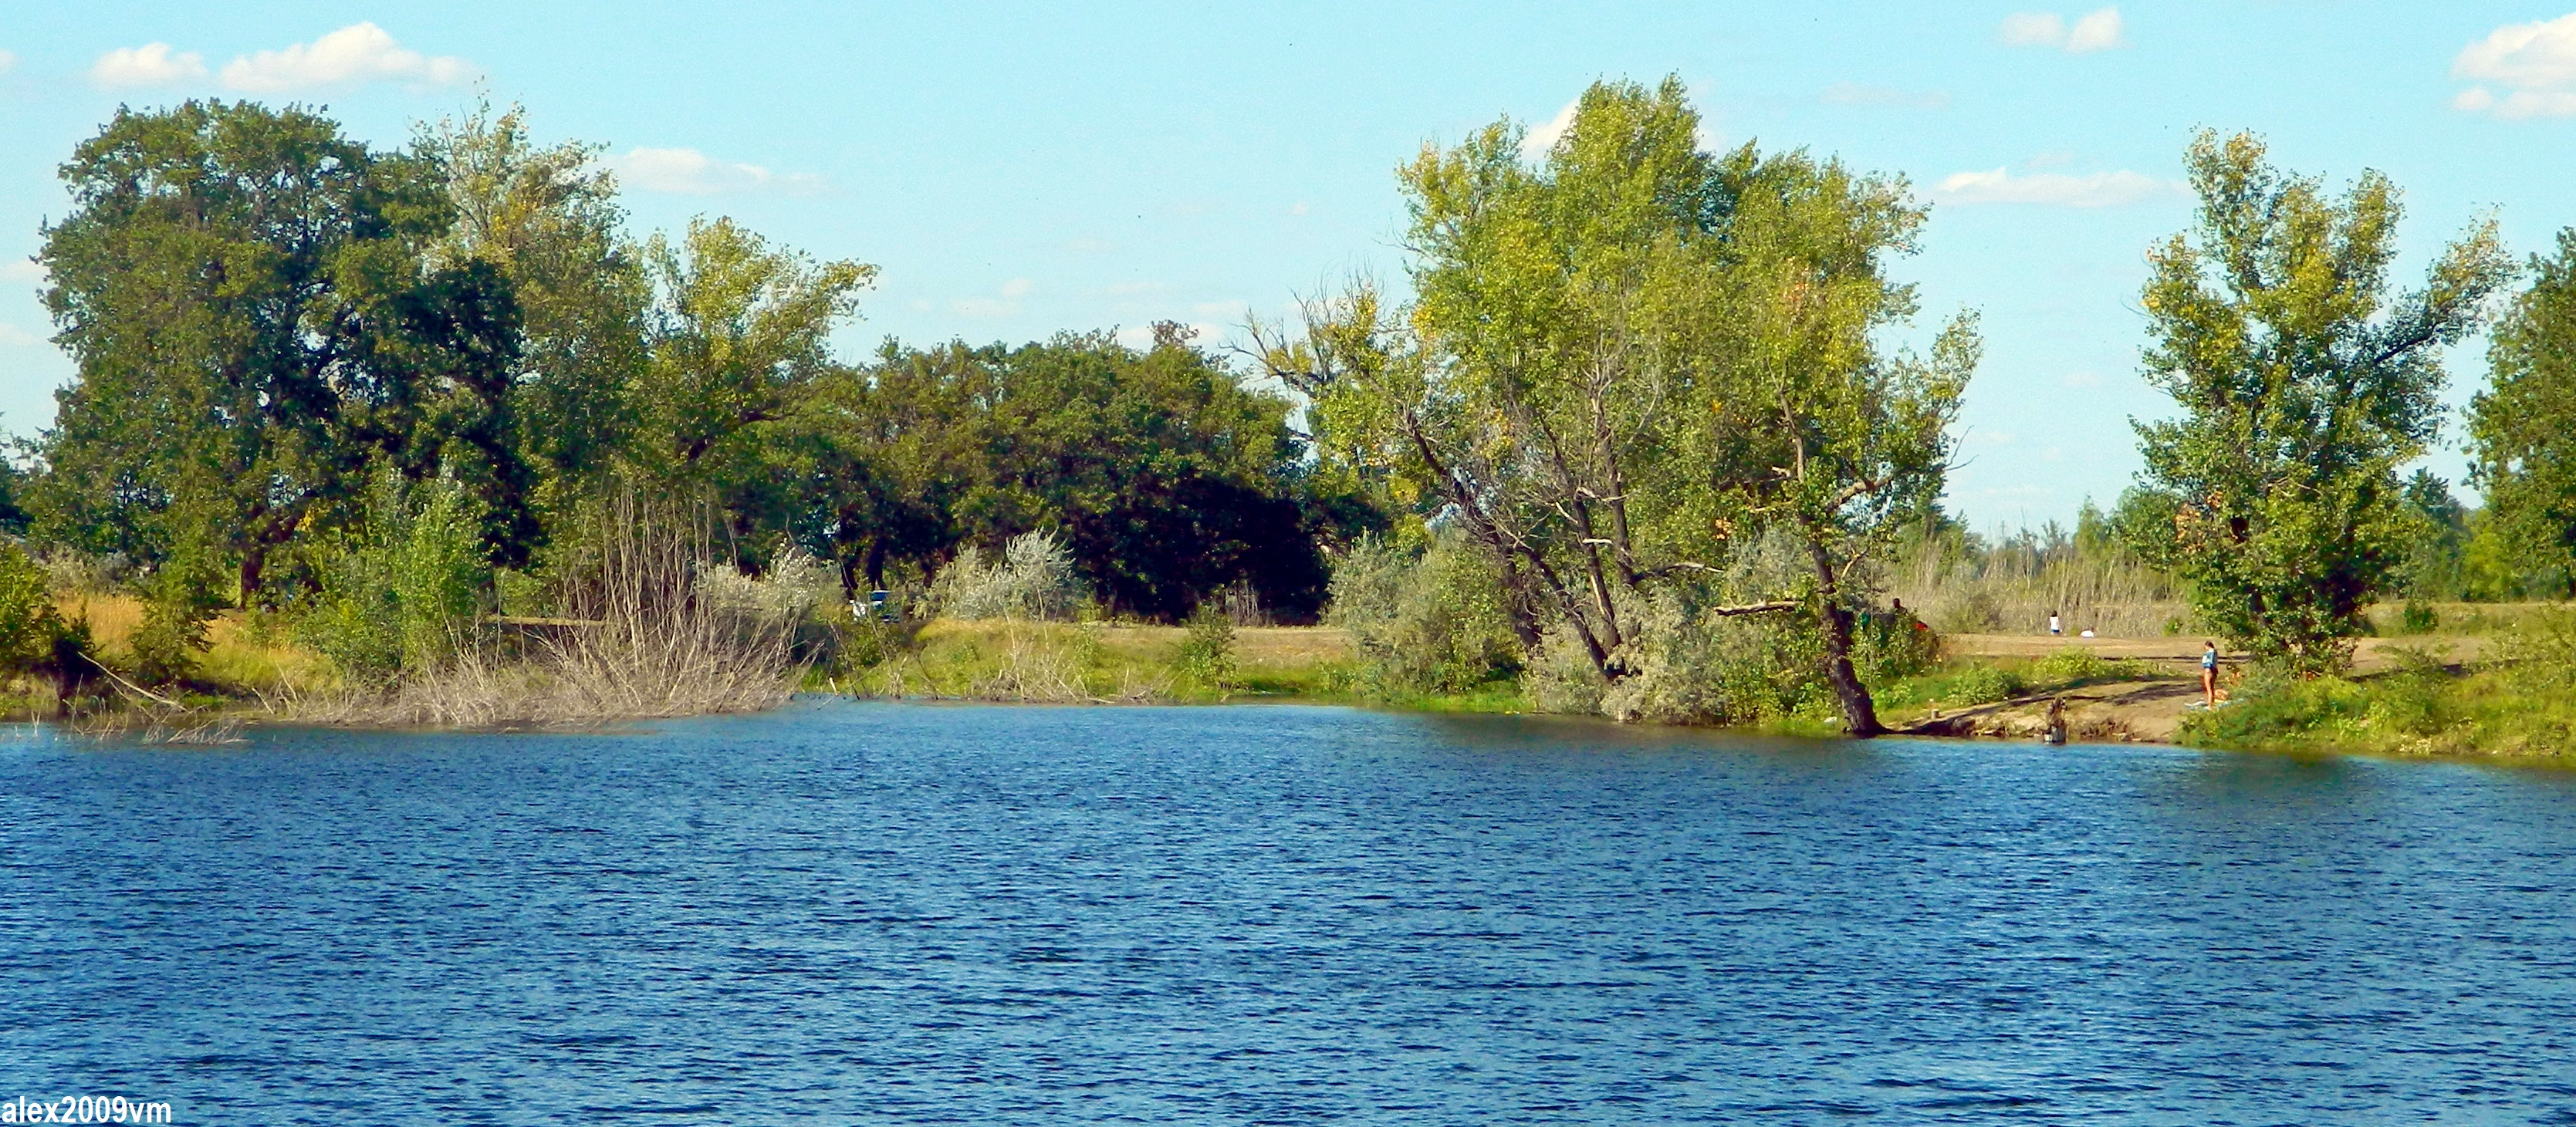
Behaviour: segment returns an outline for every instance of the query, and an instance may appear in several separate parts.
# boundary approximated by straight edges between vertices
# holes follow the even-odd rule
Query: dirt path
[[[2040,658],[2070,647],[2088,648],[2105,658],[2143,660],[2185,675],[2197,668],[2204,639],[2197,636],[2142,638],[2085,638],[2039,635],[1954,634],[1942,636],[1949,653],[1955,656]],[[2424,650],[2444,655],[2451,661],[2477,660],[2486,638],[2476,635],[2428,635],[2398,638],[2365,638],[2358,641],[2354,671],[2366,673],[2394,667],[2398,648]],[[2245,661],[2243,653],[2222,651],[2222,660],[2231,666]]]

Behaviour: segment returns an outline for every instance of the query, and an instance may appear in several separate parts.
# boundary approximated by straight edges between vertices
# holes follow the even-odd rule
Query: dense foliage
[[[1381,481],[1420,515],[1454,522],[1492,571],[1502,612],[1525,650],[1563,649],[1602,691],[1665,659],[1657,647],[1736,615],[1792,615],[1817,633],[1815,660],[1790,665],[1825,677],[1853,734],[1879,730],[1867,688],[1853,666],[1854,626],[1869,593],[1852,584],[1853,571],[1937,499],[1950,445],[1948,426],[1979,352],[1972,319],[1962,316],[1939,334],[1927,359],[1881,349],[1877,338],[1914,314],[1913,291],[1886,276],[1887,259],[1909,251],[1925,216],[1898,180],[1863,175],[1804,153],[1702,152],[1698,119],[1676,78],[1655,89],[1605,82],[1586,91],[1566,132],[1535,167],[1521,159],[1522,129],[1503,120],[1452,149],[1429,148],[1401,173],[1412,211],[1413,303],[1393,310],[1366,286],[1310,309],[1303,340],[1266,342],[1271,369],[1313,398],[1324,452]],[[1790,539],[1797,567],[1751,574],[1736,561],[1772,527]]]
[[[798,554],[829,560],[849,594],[892,583],[923,585],[958,552],[1045,529],[1060,537],[1104,612],[1175,621],[1225,590],[1248,590],[1281,618],[1312,619],[1325,593],[1324,547],[1372,522],[1368,505],[1312,487],[1285,399],[1248,390],[1214,357],[1168,326],[1141,352],[1096,334],[1013,347],[887,348],[869,364],[841,360],[831,342],[854,319],[875,267],[809,258],[721,218],[694,221],[677,237],[629,238],[612,179],[585,145],[532,145],[518,110],[438,123],[401,150],[370,149],[313,111],[195,101],[165,110],[124,110],[62,167],[74,209],[44,231],[45,297],[79,377],[60,393],[56,424],[32,444],[35,472],[0,471],[0,532],[23,528],[40,545],[129,561],[150,604],[131,645],[147,681],[182,678],[221,606],[285,608],[344,670],[370,677],[440,659],[439,623],[497,608],[504,579],[557,580],[597,554],[598,516],[635,490],[696,512],[728,563],[757,573]]]
[[[2397,470],[2424,452],[2439,426],[2440,351],[2479,327],[2483,303],[2511,274],[2492,221],[2482,221],[2439,255],[2422,289],[2391,294],[2387,277],[2400,210],[2394,185],[2369,172],[2340,200],[2327,197],[2319,181],[2276,172],[2256,137],[2202,134],[2192,143],[2187,164],[2200,200],[2197,227],[2153,249],[2143,303],[2151,323],[2148,378],[2184,409],[2178,419],[2139,423],[2147,482],[2173,500],[2174,533],[2149,542],[2190,586],[2201,620],[2259,657],[2307,673],[2340,668],[2369,602],[2392,589],[2420,523],[2411,518]]]

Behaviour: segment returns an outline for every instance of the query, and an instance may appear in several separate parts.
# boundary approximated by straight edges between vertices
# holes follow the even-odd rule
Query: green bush
[[[1855,626],[1852,659],[1856,670],[1867,684],[1881,686],[1923,673],[1937,662],[1940,647],[1937,635],[1910,612],[1871,611],[1862,614]]]
[[[389,473],[374,486],[366,527],[326,545],[321,570],[322,589],[299,625],[299,634],[346,675],[366,682],[387,679],[404,669],[432,666],[453,655],[493,578],[470,501],[456,485],[439,479],[409,487]]]
[[[2026,686],[2020,677],[2009,671],[1989,666],[1976,666],[1963,672],[1951,680],[1948,697],[1955,702],[1965,704],[1984,704],[2005,701],[2023,692]]]
[[[1237,665],[1234,653],[1235,629],[1232,617],[1215,599],[1201,603],[1186,622],[1186,633],[1175,662],[1185,674],[1211,688],[1232,688],[1237,678]]]
[[[164,562],[149,580],[142,621],[128,638],[136,680],[147,685],[167,685],[183,680],[195,671],[196,657],[208,647],[208,625],[223,602],[216,596],[211,572],[194,554],[183,554]]]
[[[1363,541],[1335,568],[1326,623],[1348,630],[1360,660],[1356,686],[1363,692],[1384,696],[1461,693],[1518,675],[1522,664],[1521,647],[1513,635],[1490,564],[1478,550],[1453,534],[1439,537],[1421,554],[1375,539]]]
[[[2440,618],[2436,610],[2430,605],[2419,601],[2409,600],[2404,604],[2399,617],[2398,632],[2403,635],[2420,635],[2434,633],[2440,626]]]
[[[2147,674],[2146,666],[2133,659],[2106,659],[2090,648],[2082,646],[2067,646],[2038,660],[2032,667],[2031,673],[2038,681],[2064,683],[2138,679]]]
[[[51,656],[54,639],[61,626],[43,570],[15,545],[0,544],[0,675],[32,672]]]

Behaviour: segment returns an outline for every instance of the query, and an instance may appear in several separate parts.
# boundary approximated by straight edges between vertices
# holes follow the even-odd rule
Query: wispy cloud
[[[2482,84],[2464,89],[2451,100],[2453,108],[2510,119],[2576,116],[2576,13],[2552,20],[2500,26],[2479,42],[2469,45],[2453,60],[2452,77],[2500,86],[2506,91],[2501,96]]]
[[[17,58],[14,53],[6,50],[0,50],[0,74],[4,74],[14,68]]]
[[[45,275],[44,267],[31,259],[13,258],[0,261],[0,281],[11,282],[29,282],[42,280]]]
[[[1945,110],[1951,103],[1950,95],[1940,90],[1912,91],[1891,87],[1845,82],[1837,82],[1825,88],[1818,97],[1822,102],[1834,105],[1867,106]]]
[[[830,183],[822,177],[796,173],[780,174],[758,165],[720,161],[692,148],[638,147],[604,161],[626,185],[652,192],[688,195],[705,195],[769,191],[812,195],[826,190]]]
[[[2087,175],[2036,173],[2017,176],[2000,167],[1992,170],[1959,172],[1940,180],[1933,193],[1936,200],[1957,205],[1999,204],[2021,204],[2089,208],[2120,206],[2183,194],[2184,185],[2125,170]]]
[[[1999,39],[2008,45],[2053,48],[2072,54],[2084,54],[2125,46],[2123,18],[2116,7],[2105,7],[2086,14],[2070,22],[2055,12],[2024,12],[2007,15],[1998,28]]]
[[[0,322],[0,346],[20,347],[38,345],[46,343],[44,337],[4,322]]]
[[[209,73],[200,54],[175,51],[169,43],[155,42],[139,47],[113,49],[101,55],[91,66],[87,75],[94,84],[107,88],[169,86],[206,78]]]
[[[951,302],[950,308],[960,315],[978,318],[996,318],[1012,315],[1019,311],[1022,299],[1034,292],[1034,283],[1027,277],[1009,279],[999,287],[998,296],[979,296],[964,298]]]

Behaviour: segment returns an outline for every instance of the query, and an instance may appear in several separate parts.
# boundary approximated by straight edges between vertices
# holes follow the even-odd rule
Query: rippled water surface
[[[469,736],[266,733],[239,747],[184,751],[113,747],[16,728],[0,745],[0,1097],[102,1093],[170,1100],[178,1123],[1550,1122],[2576,1123],[2576,776],[2422,764],[2202,755],[2166,749],[1908,743],[1794,744],[1497,718],[1444,719],[1298,708],[1056,710],[806,704],[761,717],[685,722],[638,734]]]

